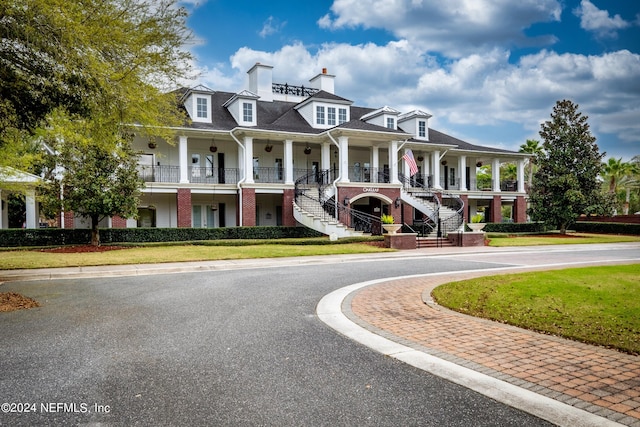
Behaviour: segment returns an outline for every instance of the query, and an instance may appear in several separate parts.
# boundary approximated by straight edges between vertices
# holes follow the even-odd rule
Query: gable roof
[[[352,101],[335,95],[325,91],[320,91],[301,102],[275,101],[261,101],[258,97],[256,114],[257,120],[257,125],[252,127],[242,127],[278,132],[286,132],[316,135],[326,132],[327,128],[315,128],[308,123],[298,111],[301,105],[305,104],[311,100],[324,100],[349,104],[351,120],[330,129],[348,129],[358,131],[393,133],[405,136],[408,134],[400,129],[393,129],[365,122],[365,118],[374,117],[378,114],[400,114],[397,110],[386,106],[378,109],[351,105]],[[229,131],[240,127],[226,107],[228,101],[240,94],[229,92],[213,91],[209,93],[212,99],[211,106],[211,123],[197,122],[188,123],[188,127],[195,129],[223,131]],[[433,129],[429,128],[429,141],[411,138],[409,142],[437,146],[447,146],[457,150],[502,154],[522,154],[517,152],[493,147],[475,145]],[[431,115],[419,110],[415,110],[408,113],[402,114],[398,118],[406,119],[410,117],[431,117]],[[194,89],[182,88],[174,92],[179,96],[183,97]],[[246,96],[256,95],[247,91],[241,94]]]

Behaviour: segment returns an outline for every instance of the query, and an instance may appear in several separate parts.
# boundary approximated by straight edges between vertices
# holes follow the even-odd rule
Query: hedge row
[[[131,242],[137,243],[150,242],[169,242],[230,239],[271,239],[319,237],[323,235],[306,227],[287,227],[262,226],[256,227],[200,228],[120,228],[100,229],[100,241],[105,244]],[[0,230],[0,247],[43,246],[79,245],[89,244],[91,240],[91,231],[87,229],[51,229],[8,229]]]
[[[499,233],[536,233],[548,231],[551,229],[543,223],[539,222],[532,222],[530,223],[487,223],[482,231],[488,232]]]
[[[571,228],[576,231],[581,232],[594,233],[611,234],[640,235],[640,224],[619,223],[603,222],[578,222]]]

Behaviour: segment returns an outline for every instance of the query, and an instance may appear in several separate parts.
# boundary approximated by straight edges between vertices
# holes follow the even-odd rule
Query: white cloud
[[[385,29],[401,39],[405,39],[427,51],[444,53],[449,56],[458,57],[496,46],[525,45],[533,44],[548,45],[555,42],[555,37],[549,35],[533,40],[527,39],[522,31],[537,22],[560,21],[561,6],[557,0],[452,0],[445,2],[438,0],[393,0],[382,2],[375,0],[335,0],[331,8],[331,13],[321,17],[317,24],[322,28],[331,29],[352,28],[356,27]]]
[[[541,121],[547,120],[556,101],[567,98],[579,104],[582,112],[590,117],[591,128],[599,132],[617,134],[622,140],[637,141],[640,134],[640,108],[637,103],[640,86],[640,55],[624,50],[593,56],[545,51],[523,57],[515,64],[509,62],[510,51],[497,48],[480,54],[472,54],[443,63],[424,53],[404,39],[381,46],[370,43],[361,45],[325,44],[313,52],[301,43],[284,46],[276,52],[265,52],[242,48],[232,56],[231,63],[237,74],[225,81],[214,69],[210,78],[222,79],[222,83],[237,84],[234,92],[243,87],[240,81],[256,62],[272,65],[275,83],[305,84],[325,66],[335,77],[336,94],[354,101],[356,105],[378,108],[387,105],[403,111],[419,108],[434,114],[431,124],[453,128],[457,126],[518,126],[532,133],[538,132]],[[476,140],[475,135],[464,136],[452,131],[453,135],[475,143],[493,145],[497,142]],[[212,87],[220,88],[220,81],[210,83]],[[516,150],[521,142],[508,148]]]
[[[599,9],[588,0],[582,0],[580,6],[574,10],[574,14],[580,18],[580,26],[587,31],[593,32],[600,37],[617,37],[617,30],[623,29],[629,27],[631,24],[623,19],[617,14],[611,18],[608,11]]]
[[[264,22],[263,27],[259,33],[258,33],[260,37],[265,38],[273,34],[280,32],[282,28],[286,25],[286,21],[281,23],[276,19],[272,16],[268,16],[270,17]]]

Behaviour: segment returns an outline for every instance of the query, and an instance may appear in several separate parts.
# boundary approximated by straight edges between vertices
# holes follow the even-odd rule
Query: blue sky
[[[609,156],[628,160],[640,153],[640,1],[632,0],[419,0],[317,0],[310,2],[275,0],[264,2],[245,0],[190,0],[182,2],[191,13],[188,22],[196,41],[191,48],[197,59],[194,65],[200,74],[190,85],[201,83],[215,90],[238,91],[244,88],[247,70],[257,62],[272,65],[274,82],[304,85],[324,68],[335,76],[336,94],[352,100],[356,105],[377,108],[387,105],[404,112],[417,108],[432,114],[431,127],[472,143],[516,150],[528,139],[539,139],[540,124],[549,118],[556,100],[569,99],[578,104],[582,113],[588,116],[592,133],[597,137],[599,148]]]

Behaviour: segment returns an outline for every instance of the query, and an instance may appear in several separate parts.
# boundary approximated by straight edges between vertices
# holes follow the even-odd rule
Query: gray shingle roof
[[[268,102],[257,100],[257,126],[253,128],[275,131],[311,134],[320,134],[326,130],[312,127],[300,114],[295,107],[301,103],[278,101]],[[209,93],[212,98],[211,112],[212,122],[208,123],[193,122],[187,126],[196,129],[205,129],[225,131],[229,131],[239,126],[228,110],[223,105],[236,93],[216,91]],[[450,145],[462,150],[512,154],[517,152],[497,148],[475,145],[443,133],[429,127],[429,141],[411,139],[412,142],[428,145]],[[377,110],[373,108],[361,107],[350,105],[350,112],[351,120],[336,127],[336,128],[404,134],[403,130],[394,130],[368,123],[358,118]],[[342,103],[351,101],[325,91],[320,91],[311,97],[316,99],[340,101]],[[182,88],[174,92],[181,98],[191,90]]]

